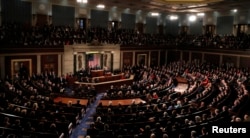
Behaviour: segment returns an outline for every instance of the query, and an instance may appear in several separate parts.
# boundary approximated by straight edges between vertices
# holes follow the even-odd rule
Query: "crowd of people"
[[[87,131],[87,136],[93,138],[118,137],[122,138],[131,137],[135,138],[146,137],[155,138],[188,137],[192,138],[205,137],[209,134],[209,124],[250,121],[249,117],[250,111],[248,108],[250,103],[249,92],[250,77],[248,68],[243,68],[216,66],[209,63],[201,63],[180,61],[176,61],[166,65],[148,67],[136,65],[134,66],[125,66],[120,72],[134,76],[134,80],[131,85],[111,86],[110,89],[106,90],[102,98],[107,100],[122,99],[130,99],[139,98],[145,101],[138,104],[132,100],[131,105],[112,105],[112,102],[107,106],[100,104],[97,108],[94,116],[95,122],[92,123]],[[80,79],[90,77],[88,71],[82,70],[74,74],[67,74],[59,76],[52,71],[39,74],[33,74],[30,76],[24,73],[18,74],[13,78],[7,77],[0,81],[0,127],[0,137],[19,137],[23,136],[32,137],[69,137],[73,128],[76,126],[85,115],[87,106],[95,101],[95,97],[97,92],[93,87],[80,85],[77,87],[69,86],[69,81],[73,78],[79,81],[86,81]],[[127,30],[123,29],[111,30],[100,28],[77,29],[67,26],[60,26],[46,25],[42,26],[26,27],[16,24],[3,24],[0,28],[0,42],[1,46],[18,46],[23,47],[42,46],[59,46],[79,44],[91,44],[94,40],[104,44],[118,44],[122,46],[166,46],[195,47],[223,48],[236,49],[247,49],[250,45],[249,35],[245,34],[219,36],[221,35],[177,35],[179,36],[156,34],[143,34],[133,30]],[[71,100],[66,104],[54,102],[54,98],[59,95],[84,98],[89,100],[88,105],[82,105],[78,102],[73,104]],[[174,88],[178,85],[177,77],[186,78],[189,87],[182,93],[176,92]]]
[[[68,26],[61,26],[47,25],[41,26],[23,27],[21,24],[3,24],[0,28],[0,44],[4,46],[36,46],[40,47],[49,46],[58,46],[60,47],[65,45],[84,44],[94,45],[97,44],[118,44],[122,46],[156,46],[177,47],[175,46],[184,47],[198,47],[217,48],[240,49],[248,49],[250,45],[250,39],[248,34],[241,33],[236,36],[231,34],[226,35],[208,34],[201,35],[183,34],[179,35],[163,34],[152,34],[140,33],[136,30],[122,29],[109,29],[97,27],[84,29],[78,28],[76,29],[72,27]]]
[[[112,101],[107,107],[100,103],[96,110],[94,117],[96,121],[92,123],[87,131],[87,135],[92,138],[99,137],[148,137],[152,138],[181,137],[190,137],[206,135],[209,128],[205,124],[238,122],[249,121],[249,95],[248,88],[250,77],[247,69],[239,69],[234,67],[228,68],[214,66],[208,63],[202,63],[179,61],[167,65],[151,67],[139,66],[126,66],[122,70],[130,73],[135,76],[132,84],[119,86],[113,85],[105,92],[102,98],[107,100],[140,98],[146,102],[136,103],[133,99],[130,105],[112,105]],[[1,81],[0,105],[1,127],[1,136],[6,137],[13,135],[18,136],[17,134],[32,137],[43,137],[47,135],[57,137],[67,137],[71,135],[72,130],[86,114],[86,107],[89,105],[82,105],[78,102],[73,104],[71,100],[66,104],[60,102],[55,104],[54,99],[56,95],[64,96],[68,96],[68,92],[64,89],[68,89],[68,80],[75,74],[69,74],[62,76],[58,76],[52,72],[46,72],[39,74],[32,74],[32,76],[16,78],[13,80],[7,77]],[[79,97],[89,99],[89,104],[93,103],[96,99],[92,87],[86,86],[79,86],[70,89],[71,96]],[[183,92],[176,92],[174,88],[178,86],[177,77],[186,78],[189,87]]]
[[[175,62],[166,66],[150,68],[138,67],[127,67],[137,76],[133,84],[128,86],[124,85],[120,86],[113,86],[104,94],[103,99],[110,99],[111,101],[114,99],[133,99],[139,97],[141,98],[146,102],[137,104],[132,100],[131,105],[124,105],[120,104],[116,105],[112,105],[112,101],[108,106],[104,106],[100,103],[94,116],[95,120],[86,133],[92,138],[117,137],[126,138],[130,137],[137,138],[177,138],[186,137],[190,138],[205,137],[209,137],[211,124],[228,124],[231,122],[250,122],[249,116],[250,110],[246,107],[250,105],[249,93],[245,83],[249,83],[250,76],[248,75],[248,71],[235,68],[230,68],[216,67],[205,63],[198,65],[194,63]],[[174,88],[176,87],[175,79],[180,76],[185,77],[188,81],[189,86],[183,93],[175,92]]]
[[[66,104],[61,101],[55,103],[54,98],[58,96],[56,95],[71,96],[73,95],[80,96],[73,92],[76,89],[72,89],[68,92],[65,91],[69,86],[69,79],[74,77],[70,73],[66,75],[58,76],[53,71],[49,72],[45,72],[38,74],[34,74],[34,73],[30,76],[22,76],[18,73],[15,78],[11,78],[7,76],[5,79],[1,80],[0,85],[1,92],[0,93],[0,103],[1,101],[0,110],[0,127],[1,125],[0,133],[0,137],[12,137],[19,138],[28,137],[32,138],[53,137],[59,137],[64,138],[69,137],[73,127],[75,127],[84,116],[87,105],[80,104],[80,101],[74,102],[70,101]],[[89,104],[95,100],[93,97],[85,96],[81,96],[85,98],[89,98]],[[85,90],[83,88],[78,92],[82,92]],[[86,87],[84,94],[88,90]]]

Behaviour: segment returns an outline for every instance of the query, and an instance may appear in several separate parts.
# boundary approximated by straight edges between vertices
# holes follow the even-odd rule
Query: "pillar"
[[[187,61],[191,62],[192,60],[192,56],[191,58],[192,54],[189,50],[189,60]]]
[[[58,54],[58,76],[61,76],[62,74],[62,54]]]
[[[0,66],[1,66],[0,70],[0,74],[2,79],[5,78],[5,57],[4,56],[0,56]]]
[[[77,58],[76,55],[77,57],[77,52],[74,52],[73,55],[73,72],[75,75],[77,66],[76,63]]]
[[[182,62],[183,58],[183,51],[180,51],[180,59]]]
[[[239,68],[240,66],[240,56],[237,56],[236,67]]]
[[[111,66],[110,71],[113,72],[113,64],[114,60],[113,62],[114,57],[114,53],[112,51],[111,53]]]
[[[220,53],[219,65],[220,67],[222,65],[223,59],[222,55]]]
[[[133,51],[133,63],[131,64],[136,65],[135,56],[135,51]],[[123,65],[122,64],[122,66],[123,66]]]
[[[158,61],[157,65],[160,65],[161,51],[159,49],[158,51],[158,59],[157,63]]]
[[[204,61],[204,53],[200,53],[202,54],[202,56],[200,64],[202,64]]]
[[[39,53],[37,56],[37,73],[39,73],[40,75],[41,71],[41,55]]]

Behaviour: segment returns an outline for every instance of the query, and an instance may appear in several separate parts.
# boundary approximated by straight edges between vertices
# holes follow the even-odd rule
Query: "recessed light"
[[[105,9],[105,5],[101,4],[99,4],[95,7],[103,9],[104,7]]]
[[[151,16],[159,16],[159,13],[153,12],[152,11]]]
[[[195,15],[191,15],[190,17],[189,15],[189,20],[190,22],[194,22],[195,21],[197,17]]]

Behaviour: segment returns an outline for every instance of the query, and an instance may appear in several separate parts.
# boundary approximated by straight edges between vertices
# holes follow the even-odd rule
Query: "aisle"
[[[87,129],[89,128],[91,123],[94,122],[93,117],[92,117],[95,113],[97,105],[98,107],[99,102],[103,95],[103,93],[98,93],[100,94],[97,94],[95,102],[87,107],[85,117],[81,120],[80,124],[76,126],[72,132],[71,136],[69,137],[72,138],[85,137],[87,133]]]

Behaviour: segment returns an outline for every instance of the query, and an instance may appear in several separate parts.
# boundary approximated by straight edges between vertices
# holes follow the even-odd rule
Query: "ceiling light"
[[[159,13],[152,12],[151,15],[152,16],[159,16]]]
[[[195,15],[191,15],[190,17],[189,15],[189,20],[190,22],[194,22],[195,21],[197,17]]]
[[[196,9],[191,9],[189,10],[186,11],[193,12],[200,12]]]
[[[102,9],[105,8],[105,5],[101,4],[99,4],[95,7]]]
[[[235,9],[232,11],[236,13],[237,11],[237,9]]]
[[[87,0],[77,0],[78,3],[87,3],[89,1]]]
[[[174,15],[172,15],[168,18],[171,20],[177,20],[178,18],[178,16]]]
[[[204,13],[197,13],[197,16],[204,16],[206,14]]]

